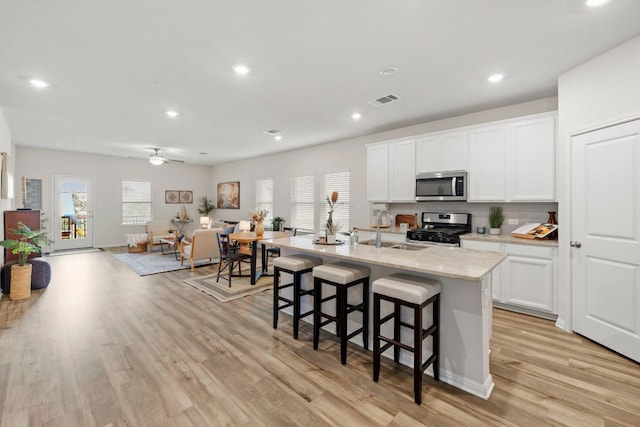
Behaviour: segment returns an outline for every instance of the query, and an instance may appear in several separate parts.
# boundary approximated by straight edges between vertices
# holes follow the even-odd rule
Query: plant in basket
[[[10,299],[14,300],[26,298],[30,297],[32,265],[27,263],[29,256],[34,253],[40,253],[42,246],[48,245],[52,243],[45,232],[38,230],[33,230],[23,223],[19,221],[17,229],[11,230],[13,234],[20,236],[18,239],[12,239],[0,241],[0,246],[10,250],[14,255],[18,255],[18,264],[11,267]]]

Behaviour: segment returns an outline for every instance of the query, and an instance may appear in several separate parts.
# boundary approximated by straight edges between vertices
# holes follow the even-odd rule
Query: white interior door
[[[54,209],[53,226],[55,250],[89,248],[93,247],[93,178],[89,177],[54,176]]]
[[[571,175],[572,195],[571,260],[573,303],[573,326],[575,331],[636,361],[640,360],[640,119],[573,137],[571,142],[572,152],[572,171]]]

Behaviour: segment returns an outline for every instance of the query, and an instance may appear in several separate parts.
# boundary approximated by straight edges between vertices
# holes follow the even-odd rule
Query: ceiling
[[[210,165],[369,134],[438,119],[556,95],[557,76],[639,34],[640,0],[615,0],[596,8],[587,8],[582,0],[204,0],[89,0],[42,1],[2,0],[0,7],[0,103],[16,145],[109,155],[149,157],[152,147],[161,147],[161,154],[193,164]],[[379,107],[368,102],[392,93],[401,99]],[[251,73],[240,77],[231,68],[240,62],[251,67]],[[28,84],[33,77],[47,80],[51,86],[39,90]],[[487,76],[499,72],[506,77],[498,84],[488,83]],[[274,129],[281,130],[282,141],[262,133]],[[398,73],[384,77],[379,71],[396,66]],[[164,113],[171,108],[180,113],[173,120]],[[362,113],[360,121],[350,118],[355,111]]]

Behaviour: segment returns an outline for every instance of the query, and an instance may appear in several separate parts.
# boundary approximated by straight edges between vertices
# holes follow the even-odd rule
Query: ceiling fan
[[[165,163],[184,163],[184,161],[182,160],[173,159],[169,159],[159,154],[159,149],[157,148],[153,148],[154,153],[148,158],[149,163],[150,163],[155,166],[157,166],[161,165]],[[134,158],[142,159],[143,158],[137,157],[131,157]]]

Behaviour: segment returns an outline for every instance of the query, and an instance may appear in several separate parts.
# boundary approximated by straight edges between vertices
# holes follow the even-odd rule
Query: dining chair
[[[231,287],[231,280],[233,271],[236,266],[238,267],[238,277],[242,277],[241,264],[251,259],[251,255],[249,254],[236,251],[229,238],[229,234],[222,233],[218,233],[217,237],[220,254],[220,262],[218,265],[217,283],[219,281],[221,273],[225,268],[228,269],[228,277],[229,287]]]
[[[266,259],[267,263],[265,265],[265,269],[268,269],[268,263],[269,257],[274,258],[280,256],[280,248],[278,247],[268,247],[270,248],[266,248],[266,258],[262,258],[264,259],[262,260]],[[296,231],[298,230],[294,227],[283,227],[283,231],[285,232],[290,231],[292,236],[296,236]]]

